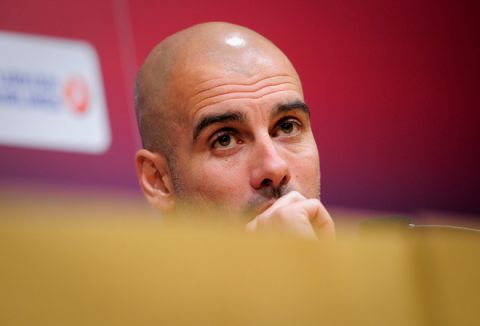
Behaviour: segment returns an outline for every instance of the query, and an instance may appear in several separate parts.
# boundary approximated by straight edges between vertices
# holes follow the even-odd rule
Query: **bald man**
[[[246,218],[246,229],[251,231],[262,230],[281,230],[309,237],[334,236],[334,223],[320,201],[320,185],[319,156],[310,123],[310,110],[304,102],[300,79],[287,57],[268,40],[250,29],[231,24],[214,22],[196,25],[179,32],[165,39],[152,50],[139,71],[136,82],[136,114],[143,145],[136,155],[136,170],[140,186],[149,202],[165,214],[177,213],[186,207],[203,212],[215,211],[229,217]]]

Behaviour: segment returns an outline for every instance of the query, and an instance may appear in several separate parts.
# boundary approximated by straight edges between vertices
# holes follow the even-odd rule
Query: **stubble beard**
[[[169,169],[174,189],[175,195],[181,207],[186,208],[190,212],[197,212],[201,213],[214,212],[215,216],[221,213],[231,216],[239,217],[243,219],[250,220],[259,214],[259,209],[272,199],[276,200],[292,191],[299,191],[304,197],[307,194],[300,192],[298,188],[290,183],[280,185],[279,187],[267,186],[262,187],[253,195],[248,199],[247,203],[239,207],[233,207],[228,203],[215,201],[211,198],[206,198],[200,194],[189,194],[184,186],[183,180],[177,170],[176,160],[173,155],[168,158]],[[316,194],[314,198],[320,199],[321,192],[320,179],[320,173],[319,173],[316,187],[317,189]]]

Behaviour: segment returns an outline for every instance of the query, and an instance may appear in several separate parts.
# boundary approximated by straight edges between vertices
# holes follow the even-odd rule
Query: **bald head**
[[[258,214],[266,209],[281,196],[296,191],[306,198],[319,198],[320,180],[318,152],[310,124],[310,111],[304,100],[301,84],[297,74],[287,57],[267,39],[247,28],[226,23],[207,23],[191,27],[166,38],[152,50],[139,71],[136,82],[136,111],[144,148],[138,150],[135,159],[138,179],[144,193],[152,205],[167,213],[192,205],[196,208],[225,212],[229,215]]]
[[[227,23],[214,22],[197,25],[181,31],[165,39],[154,48],[146,59],[137,76],[135,100],[137,119],[144,148],[155,152],[159,152],[168,157],[175,154],[172,149],[175,145],[175,134],[184,119],[184,114],[191,98],[204,91],[203,85],[214,82],[233,75],[240,75],[248,78],[261,72],[272,71],[274,75],[279,68],[290,75],[300,83],[297,74],[286,56],[271,42],[257,33],[244,27]]]

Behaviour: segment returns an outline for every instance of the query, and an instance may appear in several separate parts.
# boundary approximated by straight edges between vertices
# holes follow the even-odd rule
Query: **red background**
[[[45,1],[3,0],[0,4],[0,29],[5,30],[86,40],[93,44],[99,54],[113,136],[111,148],[103,155],[97,156],[15,148],[0,146],[0,181],[4,184],[17,180],[60,184],[137,189],[133,168],[133,154],[139,144],[133,113],[133,81],[135,72],[152,47],[169,34],[196,23],[215,20],[233,22],[252,28],[273,41],[289,56],[302,78],[307,102],[313,111],[313,126],[320,152],[322,176],[322,199],[328,205],[376,209],[403,210],[435,209],[479,213],[480,156],[477,143],[480,135],[477,119],[480,102],[480,44],[478,34],[480,25],[478,5],[473,1],[297,1],[210,1],[206,3],[191,0],[173,1]]]

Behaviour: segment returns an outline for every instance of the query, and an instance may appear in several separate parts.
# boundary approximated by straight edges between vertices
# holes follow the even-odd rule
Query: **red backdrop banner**
[[[477,119],[479,106],[480,62],[478,3],[471,1],[328,1],[210,1],[206,3],[191,0],[161,1],[47,1],[3,0],[0,5],[0,30],[84,40],[93,45],[99,55],[112,134],[112,142],[108,150],[100,155],[77,154],[0,146],[0,180],[22,179],[71,184],[102,185],[132,188],[136,187],[133,164],[134,151],[139,145],[133,111],[133,81],[135,72],[152,47],[166,36],[190,25],[206,21],[228,21],[252,28],[273,41],[289,56],[302,78],[306,99],[312,111],[314,131],[320,152],[322,177],[322,199],[326,204],[363,208],[399,210],[438,209],[474,213],[480,213],[480,156],[477,143],[480,135]]]

